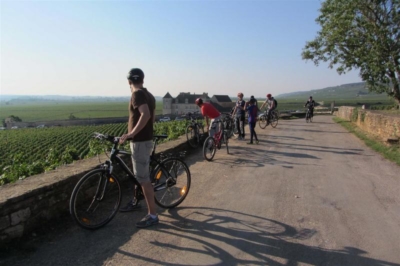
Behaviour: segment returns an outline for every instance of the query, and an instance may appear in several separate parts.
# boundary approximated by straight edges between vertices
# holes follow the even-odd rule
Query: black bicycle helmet
[[[130,70],[127,76],[127,79],[131,81],[136,83],[137,82],[143,82],[145,76],[144,73],[141,69],[137,68],[134,68]]]

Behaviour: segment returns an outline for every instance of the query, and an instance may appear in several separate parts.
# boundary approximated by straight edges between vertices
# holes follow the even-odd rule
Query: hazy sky
[[[167,91],[174,96],[181,92],[237,95],[238,90],[247,95],[263,96],[267,93],[277,94],[301,90],[309,90],[361,81],[356,71],[341,76],[323,64],[318,67],[301,59],[301,52],[306,42],[314,38],[319,28],[315,22],[320,4],[319,0],[233,1],[66,1],[5,1],[1,0],[1,94],[18,94],[41,95],[48,94],[69,95],[116,96],[129,96],[130,91],[125,77],[131,67],[141,67],[145,73],[145,85],[155,96],[164,96]]]

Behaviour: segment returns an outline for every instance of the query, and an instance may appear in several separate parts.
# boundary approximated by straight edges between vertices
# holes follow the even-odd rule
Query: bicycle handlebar
[[[116,137],[111,135],[104,134],[96,132],[92,134],[94,135],[93,137],[100,140],[106,140],[111,142],[115,144],[119,142],[120,137]],[[168,135],[154,135],[152,139],[156,141],[160,139],[164,139],[168,138]]]

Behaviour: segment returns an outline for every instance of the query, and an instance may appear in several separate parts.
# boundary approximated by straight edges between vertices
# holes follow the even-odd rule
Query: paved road
[[[22,250],[11,252],[11,256],[3,257],[0,264],[19,265],[230,265],[400,265],[400,167],[385,160],[340,126],[332,122],[330,116],[319,116],[311,125],[302,120],[281,121],[277,128],[257,129],[261,141],[260,145],[248,146],[245,142],[231,141],[231,154],[227,155],[225,150],[218,151],[213,162],[203,162],[200,152],[188,158],[192,175],[192,187],[187,199],[179,208],[169,211],[160,210],[160,224],[152,228],[137,230],[134,225],[145,213],[144,209],[135,213],[119,214],[106,228],[93,232],[85,231],[68,222],[58,225],[58,229],[27,244]]]

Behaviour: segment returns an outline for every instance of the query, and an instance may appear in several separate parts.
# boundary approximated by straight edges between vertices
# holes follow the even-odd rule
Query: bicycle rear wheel
[[[213,137],[208,137],[205,141],[203,147],[203,156],[207,161],[211,161],[213,158],[216,152],[216,148],[217,149],[215,141]]]
[[[188,144],[193,148],[197,148],[199,145],[199,143],[200,139],[198,130],[194,126],[190,125],[186,128],[186,135]]]
[[[278,124],[278,117],[276,113],[275,112],[270,116],[272,116],[271,119],[271,125],[274,129]]]
[[[87,174],[79,180],[72,193],[70,201],[70,213],[79,226],[86,229],[97,229],[105,225],[113,219],[119,208],[121,201],[121,188],[118,179],[108,174],[106,170],[100,169],[96,169]]]
[[[267,125],[267,120],[265,115],[261,115],[263,116],[260,116],[258,122],[259,120],[259,125],[261,129],[265,129]]]
[[[153,177],[155,181],[154,186],[155,201],[158,206],[165,208],[173,208],[179,205],[186,197],[189,191],[191,182],[191,175],[188,167],[182,160],[178,158],[170,157],[160,162],[156,167],[154,172],[155,176]]]

